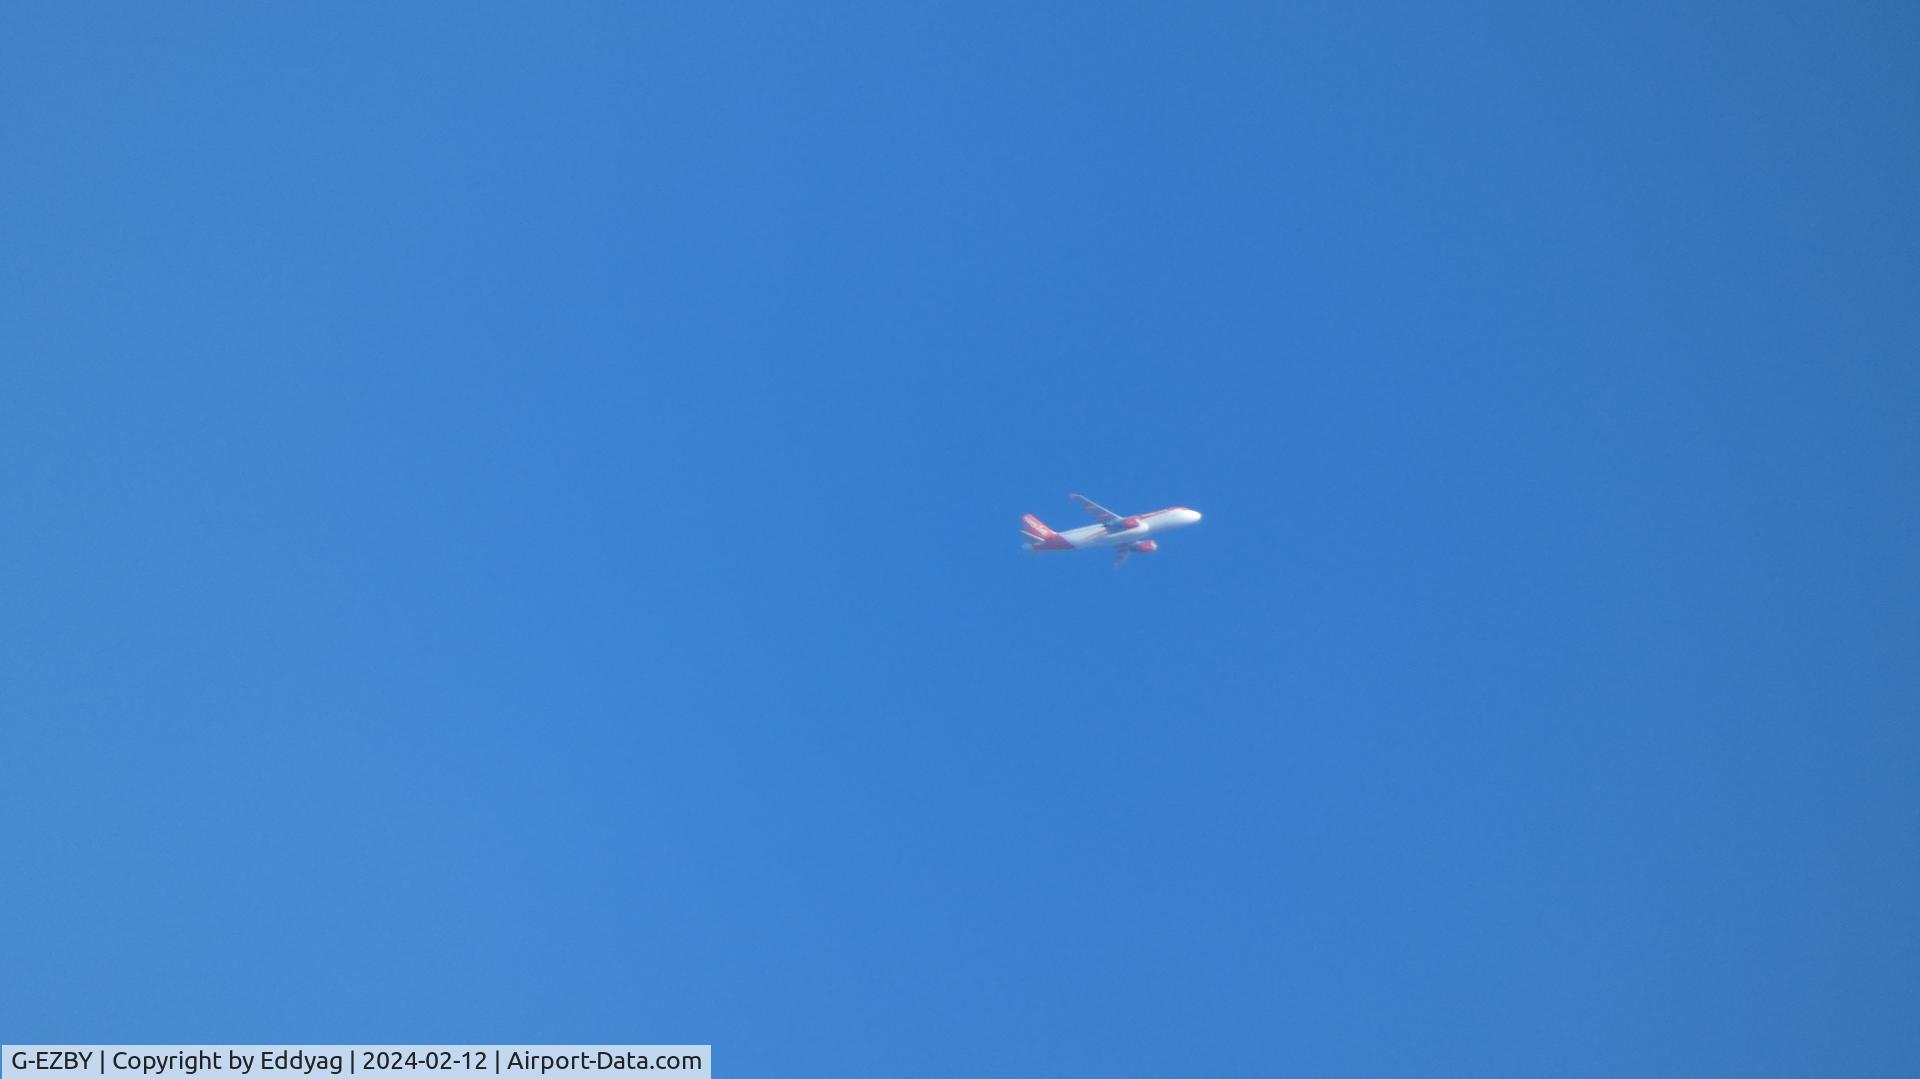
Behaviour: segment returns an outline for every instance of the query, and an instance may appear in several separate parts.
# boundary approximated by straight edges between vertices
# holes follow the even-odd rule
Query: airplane
[[[1171,507],[1131,516],[1120,516],[1078,494],[1070,494],[1070,498],[1078,502],[1099,523],[1057,533],[1032,514],[1023,515],[1022,538],[1028,550],[1038,552],[1110,546],[1116,550],[1115,568],[1120,567],[1132,553],[1152,553],[1158,550],[1157,541],[1150,536],[1197,523],[1202,517],[1201,513],[1185,507]]]

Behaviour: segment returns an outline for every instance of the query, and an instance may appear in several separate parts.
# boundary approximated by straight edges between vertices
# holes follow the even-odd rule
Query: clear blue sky
[[[28,3],[0,13],[0,1037],[15,1041],[711,1041],[726,1075],[1905,1076],[1920,1052],[1920,31],[1913,5],[1200,5],[109,5]],[[1072,489],[1124,510],[1191,504],[1207,521],[1116,573],[1105,558],[1023,556],[1017,515],[1073,525]]]

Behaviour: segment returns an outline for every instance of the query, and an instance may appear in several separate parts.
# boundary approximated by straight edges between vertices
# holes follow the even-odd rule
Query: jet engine
[[[1133,551],[1140,553],[1152,553],[1157,551],[1157,541],[1151,540],[1137,541],[1131,545]]]

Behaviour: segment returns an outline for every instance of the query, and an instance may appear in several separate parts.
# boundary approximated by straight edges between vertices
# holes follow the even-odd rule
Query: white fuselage
[[[1197,523],[1202,515],[1196,511],[1182,507],[1174,507],[1137,515],[1137,524],[1130,528],[1110,532],[1104,525],[1096,524],[1059,532],[1059,536],[1076,548],[1120,546],[1145,540],[1160,534]]]

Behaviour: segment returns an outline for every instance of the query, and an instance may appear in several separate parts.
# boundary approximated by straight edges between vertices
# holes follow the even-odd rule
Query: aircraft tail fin
[[[1032,549],[1041,550],[1070,549],[1073,545],[1032,514],[1022,516],[1022,534]]]

